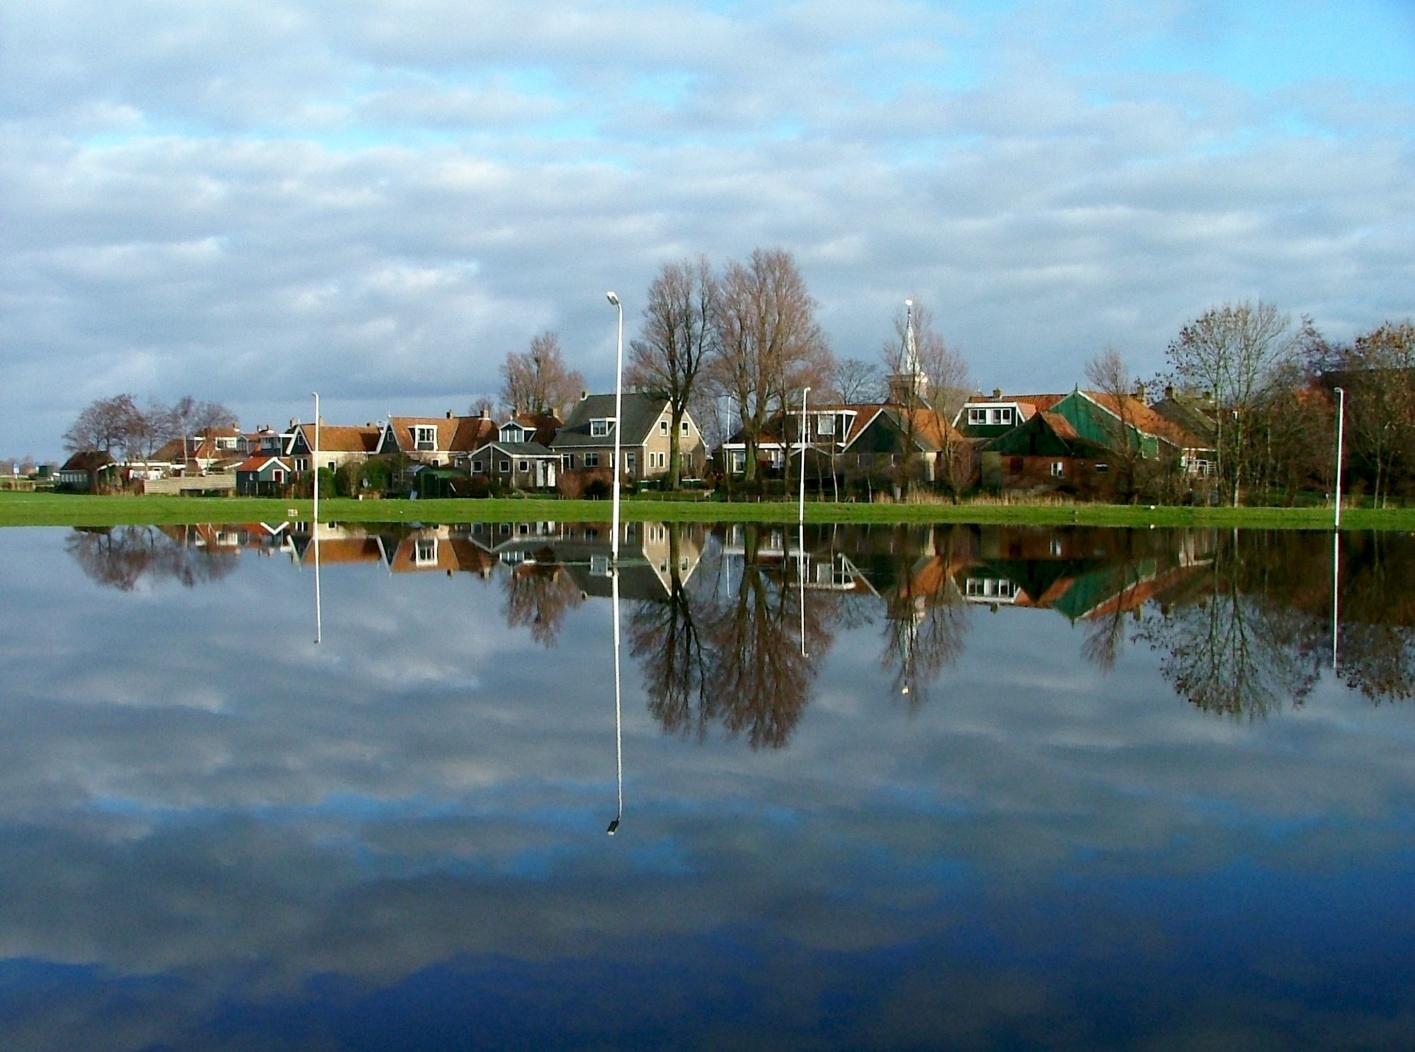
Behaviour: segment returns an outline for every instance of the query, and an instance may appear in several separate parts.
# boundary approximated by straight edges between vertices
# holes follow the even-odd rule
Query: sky
[[[702,253],[719,265],[766,246],[794,253],[835,356],[874,360],[905,297],[925,303],[981,389],[1069,390],[1097,351],[1118,349],[1138,376],[1163,370],[1165,347],[1185,322],[1226,301],[1263,298],[1340,340],[1415,309],[1415,4],[1400,2],[904,3],[482,3],[475,0],[212,0],[206,3],[0,0],[0,456],[58,456],[63,433],[89,401],[128,391],[141,403],[190,395],[229,404],[247,429],[310,415],[316,389],[327,421],[358,424],[396,414],[459,412],[500,387],[499,364],[544,329],[557,330],[568,361],[598,391],[614,385],[614,314],[603,293],[618,290],[632,339],[649,283],[662,264]]]

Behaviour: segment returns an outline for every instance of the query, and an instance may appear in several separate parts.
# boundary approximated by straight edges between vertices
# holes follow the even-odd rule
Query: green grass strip
[[[1189,526],[1295,529],[1330,529],[1332,517],[1330,508],[1200,508],[1159,506],[1045,503],[838,503],[807,501],[806,521],[821,523],[957,523],[1166,527]],[[258,522],[274,523],[311,518],[311,501],[236,497],[121,496],[0,491],[0,526],[86,526]],[[328,497],[319,503],[322,522],[403,522],[450,523],[484,521],[609,521],[611,502],[532,498],[362,501]],[[730,503],[669,501],[635,498],[623,501],[621,514],[626,521],[796,522],[796,503],[776,501]],[[1415,530],[1415,509],[1351,509],[1343,512],[1342,528],[1360,530]]]

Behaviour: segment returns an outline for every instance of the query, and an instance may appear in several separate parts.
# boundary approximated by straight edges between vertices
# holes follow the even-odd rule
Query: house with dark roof
[[[454,416],[449,410],[444,417],[425,417],[391,416],[381,428],[375,450],[380,456],[402,456],[418,464],[434,467],[449,467],[463,465],[474,451],[497,435],[497,426],[486,412],[470,416]]]
[[[668,473],[672,414],[668,398],[638,392],[625,392],[622,396],[622,426],[617,427],[623,459],[623,477],[631,482],[660,479]],[[559,456],[561,471],[595,471],[612,469],[615,430],[615,394],[588,394],[581,397],[548,445]],[[705,462],[705,448],[701,433],[690,414],[685,413],[679,425],[678,444],[682,478],[701,476]]]
[[[518,413],[501,425],[493,439],[472,452],[467,460],[469,473],[472,479],[482,479],[515,489],[550,489],[556,486],[561,456],[547,445],[561,428],[561,422],[555,415]]]
[[[109,453],[101,450],[86,450],[74,453],[55,474],[55,483],[57,487],[74,490],[94,491],[114,485],[118,478],[119,465]]]

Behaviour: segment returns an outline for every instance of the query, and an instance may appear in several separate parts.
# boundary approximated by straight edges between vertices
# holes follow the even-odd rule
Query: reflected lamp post
[[[623,311],[622,304],[616,292],[610,290],[606,294],[609,303],[615,307],[617,312],[615,415],[613,423],[614,435],[612,462],[613,483],[612,488],[612,561],[616,566],[619,551],[620,491],[621,466],[620,461],[620,421],[622,413],[622,361],[623,339]]]
[[[621,692],[620,637],[620,614],[618,568],[616,564],[611,571],[613,633],[614,678],[616,741],[617,812],[606,831],[609,836],[614,836],[617,832],[623,815],[622,715]]]

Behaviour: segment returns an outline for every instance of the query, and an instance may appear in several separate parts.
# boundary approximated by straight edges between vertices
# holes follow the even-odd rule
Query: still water
[[[517,1045],[722,1047],[1399,1046],[1415,1041],[1415,540],[1399,535],[1327,534],[1003,529],[630,525],[617,578],[610,574],[608,527],[510,524],[427,529],[260,526],[0,531],[0,721],[0,1046],[7,1048],[417,1049]],[[615,591],[621,640],[615,699]]]

